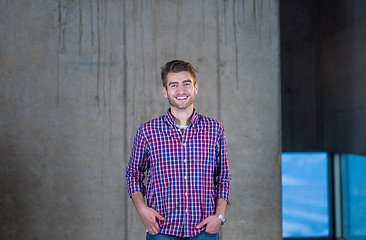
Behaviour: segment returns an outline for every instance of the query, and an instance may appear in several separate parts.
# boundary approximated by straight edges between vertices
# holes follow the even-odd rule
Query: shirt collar
[[[167,112],[164,117],[167,123],[172,126],[175,126],[175,120],[173,116],[170,111],[170,107],[167,111]],[[195,126],[197,124],[198,120],[198,115],[195,109],[193,109],[193,113],[191,118],[191,122],[190,125]]]

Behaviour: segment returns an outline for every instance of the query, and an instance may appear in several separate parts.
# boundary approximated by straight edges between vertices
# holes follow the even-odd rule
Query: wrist
[[[139,214],[145,212],[147,212],[145,211],[149,208],[148,207],[144,202],[143,204],[141,204],[137,206],[136,205],[136,209]]]
[[[218,217],[220,219],[221,223],[221,225],[225,225],[223,224],[227,221],[226,220],[223,215],[219,214],[220,213],[215,213],[214,216]]]

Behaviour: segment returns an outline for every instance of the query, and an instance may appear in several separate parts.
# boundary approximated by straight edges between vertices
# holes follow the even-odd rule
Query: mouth
[[[175,98],[178,100],[185,100],[189,97],[187,96],[180,96]]]

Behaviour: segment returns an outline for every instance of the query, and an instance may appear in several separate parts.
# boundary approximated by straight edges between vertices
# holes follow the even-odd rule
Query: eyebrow
[[[182,83],[188,83],[186,82],[192,83],[192,81],[188,79],[187,80],[183,80]],[[173,84],[178,84],[178,82],[172,82],[168,84],[169,86]]]

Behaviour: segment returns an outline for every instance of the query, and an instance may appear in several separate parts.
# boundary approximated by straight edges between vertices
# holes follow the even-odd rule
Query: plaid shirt
[[[164,221],[158,220],[162,233],[182,237],[190,237],[198,234],[203,230],[195,228],[202,220],[215,213],[215,199],[222,198],[229,201],[230,193],[231,174],[229,169],[226,140],[223,126],[217,121],[198,114],[194,111],[190,124],[184,132],[176,127],[174,119],[169,110],[165,115],[148,122],[140,126],[135,137],[131,157],[126,172],[129,197],[136,191],[141,191],[146,197],[147,205],[155,210],[164,217]],[[145,186],[143,182],[147,170],[147,181]]]

